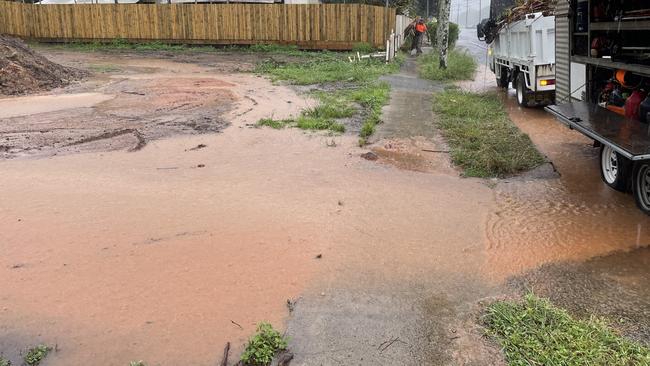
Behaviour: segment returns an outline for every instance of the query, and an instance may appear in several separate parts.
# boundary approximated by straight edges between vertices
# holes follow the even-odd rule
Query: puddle
[[[516,178],[500,182],[494,190],[498,208],[490,217],[487,224],[488,254],[487,271],[500,277],[512,273],[535,267],[544,263],[571,259],[582,260],[621,250],[629,250],[650,245],[650,218],[643,214],[637,209],[631,196],[611,190],[600,179],[598,162],[599,150],[591,146],[591,140],[563,126],[542,109],[519,108],[511,89],[505,103],[512,119],[521,130],[530,135],[533,141],[554,165],[561,175],[558,179],[534,179]]]
[[[92,107],[100,103],[113,99],[114,95],[98,93],[80,93],[76,94],[47,95],[39,96],[29,96],[0,99],[0,118],[7,118],[45,113],[77,108]]]

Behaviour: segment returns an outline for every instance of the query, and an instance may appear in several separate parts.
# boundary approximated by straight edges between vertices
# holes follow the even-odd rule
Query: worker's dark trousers
[[[421,47],[422,37],[423,33],[417,32],[415,32],[415,36],[414,37],[412,46],[411,50],[416,49],[417,54],[421,54],[422,52]]]

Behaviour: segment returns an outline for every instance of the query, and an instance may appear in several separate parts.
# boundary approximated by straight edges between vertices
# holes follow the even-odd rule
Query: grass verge
[[[435,50],[428,54],[420,56],[418,60],[420,72],[420,76],[427,79],[438,81],[448,81],[471,80],[473,77],[477,67],[475,60],[472,56],[462,51],[456,50],[450,50],[448,54],[448,65],[447,69],[439,69],[439,57],[438,52]]]
[[[543,163],[544,159],[526,134],[522,133],[511,121],[501,102],[496,94],[479,94],[455,90],[449,90],[434,95],[433,107],[438,116],[438,125],[451,148],[451,157],[453,162],[462,168],[466,176],[479,177],[504,177],[534,168]]]
[[[220,47],[205,45],[196,45],[172,44],[155,41],[151,42],[133,42],[123,39],[114,39],[107,42],[101,42],[97,41],[91,42],[74,42],[57,44],[55,47],[85,51],[121,50],[144,51],[192,52],[230,52],[253,53],[268,53],[281,54],[291,56],[309,57],[313,53],[301,51],[295,46],[286,45],[260,44],[245,46],[236,45]]]
[[[530,294],[521,302],[506,301],[493,303],[487,308],[484,319],[488,334],[496,339],[502,347],[509,365],[528,365],[532,366],[543,365],[606,365],[611,366],[650,365],[650,350],[621,336],[607,326],[604,321],[593,317],[587,320],[576,320],[564,310],[554,306],[549,301]]]

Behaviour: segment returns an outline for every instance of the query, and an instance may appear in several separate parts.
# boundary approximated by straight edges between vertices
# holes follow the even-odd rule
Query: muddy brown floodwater
[[[459,83],[462,88],[479,92],[498,92],[502,97],[512,120],[523,132],[527,133],[552,166],[546,165],[537,170],[519,177],[498,181],[494,191],[498,209],[491,214],[487,224],[488,251],[487,269],[498,278],[545,263],[565,260],[582,260],[622,250],[626,251],[650,245],[650,219],[635,208],[632,196],[611,190],[601,181],[598,162],[600,150],[592,147],[592,141],[575,131],[571,131],[558,122],[541,108],[522,108],[518,106],[512,88],[506,93],[496,89],[494,75],[486,67],[481,67],[474,81]]]
[[[597,179],[596,154],[585,139],[567,130],[539,110],[520,110],[507,98],[512,117],[554,163],[562,175],[527,175],[490,184],[480,179],[461,179],[444,156],[417,172],[363,159],[355,135],[328,136],[287,129],[281,131],[250,126],[263,117],[285,118],[314,103],[293,89],[236,70],[252,68],[249,54],[145,55],[49,51],[48,56],[65,65],[103,70],[85,82],[38,96],[4,99],[0,128],[2,151],[0,183],[0,350],[17,364],[20,350],[37,343],[58,344],[58,351],[47,357],[48,365],[125,365],[132,360],[144,360],[151,365],[216,365],[228,340],[236,356],[258,321],[267,320],[283,330],[287,299],[310,302],[321,298],[324,308],[311,315],[334,314],[332,323],[319,318],[303,329],[318,333],[346,320],[335,316],[343,308],[360,317],[378,331],[391,331],[374,318],[408,325],[428,351],[444,353],[435,342],[449,346],[459,302],[475,306],[477,297],[488,296],[491,283],[544,263],[568,259],[583,259],[649,244],[648,219],[636,210],[630,197],[607,190]],[[364,329],[355,322],[332,338],[357,337],[371,353],[386,339],[363,340]],[[409,295],[425,298],[424,320],[410,316],[418,312]],[[424,322],[435,322],[436,331],[424,337],[415,331]],[[319,338],[307,350],[335,345]],[[404,295],[399,308],[381,307]],[[419,364],[398,357],[385,364]],[[474,347],[468,338],[461,338],[461,351]],[[371,308],[356,308],[358,300],[369,300]],[[409,345],[412,356],[421,351]]]

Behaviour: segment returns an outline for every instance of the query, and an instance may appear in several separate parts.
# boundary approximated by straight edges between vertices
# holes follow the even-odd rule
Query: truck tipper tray
[[[641,160],[650,159],[650,124],[643,123],[635,120],[631,120],[603,108],[597,105],[579,101],[573,101],[562,104],[549,106],[545,109],[553,114],[570,128],[576,130],[593,139],[611,147],[622,155],[632,160]]]

